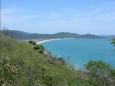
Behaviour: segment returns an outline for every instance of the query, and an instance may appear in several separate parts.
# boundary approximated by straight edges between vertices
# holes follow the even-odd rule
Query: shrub
[[[52,86],[53,82],[53,78],[50,76],[46,74],[45,74],[43,78],[43,83],[47,85],[45,86]]]
[[[106,85],[109,81],[109,78],[111,75],[110,71],[111,67],[109,66],[110,65],[100,60],[98,61],[91,61],[93,60],[89,61],[85,66],[85,70],[86,69],[89,75],[89,82],[90,80],[95,82],[96,84],[100,86],[101,85],[105,86],[105,83]]]
[[[39,45],[35,45],[34,48],[36,50],[40,50],[40,46]]]
[[[0,61],[1,59],[0,64],[0,85],[7,84],[13,85],[14,84],[16,79],[19,75],[21,68],[21,66],[17,63],[11,62],[10,59],[7,59],[1,58]]]
[[[39,53],[44,53],[45,48],[41,45],[38,45],[38,44],[34,46],[35,51],[36,50],[39,50]]]
[[[111,44],[113,44],[115,47],[115,38],[113,38]]]
[[[36,43],[36,42],[30,40],[29,43],[31,43],[33,45],[37,44]]]

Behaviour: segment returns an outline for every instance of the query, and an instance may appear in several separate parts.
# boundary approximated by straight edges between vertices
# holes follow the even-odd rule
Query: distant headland
[[[83,34],[83,35],[75,33],[65,32],[61,32],[53,34],[45,34],[33,33],[29,33],[21,31],[13,30],[0,30],[0,32],[7,34],[9,36],[13,37],[14,39],[21,40],[26,40],[30,39],[28,40],[33,39],[56,39],[71,38],[114,38],[115,36],[100,36],[92,34]]]

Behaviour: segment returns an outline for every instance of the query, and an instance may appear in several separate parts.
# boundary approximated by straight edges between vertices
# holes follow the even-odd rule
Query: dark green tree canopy
[[[113,38],[111,44],[113,44],[115,47],[115,38]]]
[[[109,79],[111,75],[111,69],[110,65],[100,60],[96,61],[91,61],[93,60],[89,61],[85,66],[85,70],[86,68],[89,78],[89,80],[95,82],[96,84],[96,86],[107,86],[108,82],[110,83],[110,80]]]

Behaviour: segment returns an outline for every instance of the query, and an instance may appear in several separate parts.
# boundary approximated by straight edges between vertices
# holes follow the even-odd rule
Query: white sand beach
[[[61,39],[50,39],[46,40],[43,40],[36,43],[39,44],[49,41],[58,40],[63,40]]]

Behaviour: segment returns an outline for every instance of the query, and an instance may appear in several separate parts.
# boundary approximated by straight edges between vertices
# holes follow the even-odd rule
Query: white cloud
[[[1,9],[1,24],[6,24],[4,25],[9,24],[12,22],[12,14],[14,13],[14,9],[10,8],[4,8],[6,9]]]
[[[52,12],[48,14],[48,19],[55,20],[56,19],[60,19],[62,15],[62,13],[58,12]]]
[[[4,8],[6,9],[1,9],[1,15],[5,15],[8,14],[8,15],[13,13],[15,9],[11,8]]]
[[[47,31],[46,29],[56,32],[54,31],[60,31],[68,29],[69,30],[77,29],[81,31],[82,33],[82,30],[86,31],[85,29],[87,29],[87,31],[96,31],[98,32],[98,29],[101,33],[100,29],[102,29],[106,28],[107,31],[107,28],[111,29],[115,28],[115,23],[114,25],[115,20],[115,10],[112,9],[115,9],[115,2],[107,2],[105,3],[100,3],[95,6],[91,7],[88,11],[87,8],[85,11],[84,9],[80,10],[72,8],[63,8],[57,11],[57,10],[50,12],[46,11],[38,12],[33,12],[33,14],[29,14],[30,12],[27,13],[27,10],[23,9],[9,8],[3,9],[1,11],[1,18],[2,24],[3,24],[9,27],[10,26],[17,28],[25,28],[29,29],[33,31],[32,27],[33,28],[39,28],[41,32]],[[111,22],[112,19],[114,22]],[[109,33],[109,30],[108,31]]]
[[[115,20],[115,12],[111,12],[113,13],[108,13],[100,15],[97,16],[97,19],[106,21],[109,20]]]
[[[28,22],[30,19],[30,22],[33,18],[34,19],[38,17],[36,15],[28,14],[20,14],[22,13],[18,14],[19,12],[18,11],[20,10],[13,8],[4,8],[6,9],[1,9],[1,24],[6,26],[9,25],[19,23]]]

